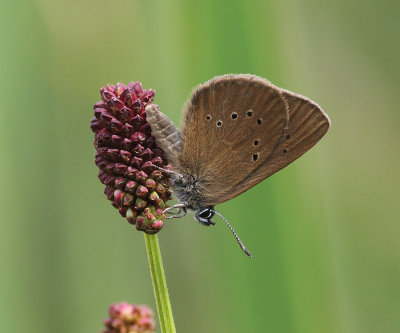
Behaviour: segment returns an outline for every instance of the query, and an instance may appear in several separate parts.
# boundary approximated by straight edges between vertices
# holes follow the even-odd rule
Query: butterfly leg
[[[156,168],[168,174],[178,175],[179,176],[183,176],[175,171],[168,169],[163,168],[156,165],[154,165]]]
[[[185,203],[179,203],[181,204],[176,204],[170,207],[166,208],[163,212],[163,213],[168,214],[174,214],[171,216],[166,217],[166,219],[179,218],[183,217],[187,215],[187,208],[186,210],[187,204]],[[178,210],[177,212],[173,212],[170,210],[177,208],[178,208]],[[177,214],[180,214],[183,210],[183,214],[179,215]]]
[[[175,214],[171,212],[170,213],[174,214],[174,215],[166,217],[166,219],[181,218],[186,216],[187,214],[187,210],[184,206],[183,208],[179,208],[178,212],[175,213],[177,214]],[[183,211],[183,213],[181,214],[180,213]],[[169,213],[168,211],[167,214]],[[178,215],[179,213],[180,215]]]

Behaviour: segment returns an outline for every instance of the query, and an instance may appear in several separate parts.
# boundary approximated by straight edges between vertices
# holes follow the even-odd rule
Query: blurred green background
[[[398,93],[400,78],[400,2],[396,1],[210,1],[134,1],[98,1],[2,0],[0,4],[0,192],[0,320],[2,332],[100,332],[110,302],[125,301],[155,305],[142,234],[134,230],[105,199],[94,162],[93,135],[89,128],[93,103],[100,100],[99,89],[104,84],[136,80],[157,91],[155,103],[179,125],[181,106],[195,85],[222,73],[253,73],[267,78],[277,85],[306,95],[318,102],[331,117],[332,128],[320,143],[298,161],[239,197],[217,207],[230,221],[254,256],[251,261],[241,252],[227,227],[219,222],[212,228],[204,228],[189,217],[169,223],[159,235],[178,332],[225,332],[384,333],[400,332],[400,245],[399,187],[400,143]]]

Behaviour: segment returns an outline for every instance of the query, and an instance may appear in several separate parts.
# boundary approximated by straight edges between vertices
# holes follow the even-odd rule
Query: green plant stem
[[[152,279],[154,292],[156,300],[160,324],[161,330],[164,333],[175,333],[176,331],[168,291],[159,244],[157,234],[148,234],[144,233],[144,235],[149,263]]]

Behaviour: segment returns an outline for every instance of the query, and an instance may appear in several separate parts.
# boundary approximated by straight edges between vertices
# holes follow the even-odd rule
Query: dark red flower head
[[[155,93],[152,89],[143,90],[140,82],[131,82],[126,86],[120,83],[116,85],[109,85],[100,89],[102,100],[94,105],[94,117],[91,122],[91,128],[95,135],[94,145],[97,151],[95,159],[95,163],[100,169],[98,177],[106,187],[104,191],[107,197],[123,216],[132,224],[136,224],[136,228],[147,233],[156,233],[162,228],[165,215],[163,211],[166,206],[166,202],[171,196],[168,185],[168,175],[157,167],[166,169],[168,164],[161,149],[157,147],[151,134],[150,126],[146,121],[145,107],[153,101]]]

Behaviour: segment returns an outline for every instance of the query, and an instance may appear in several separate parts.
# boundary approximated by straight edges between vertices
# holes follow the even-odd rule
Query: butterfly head
[[[199,222],[206,226],[215,225],[215,223],[211,221],[211,219],[215,214],[214,208],[211,206],[207,207],[205,207],[200,209],[195,212],[195,219]]]

